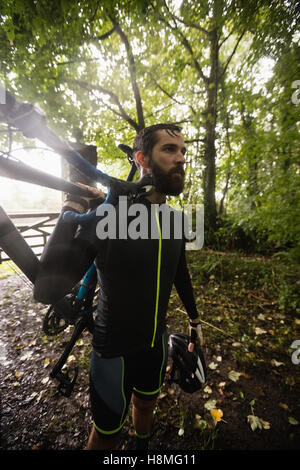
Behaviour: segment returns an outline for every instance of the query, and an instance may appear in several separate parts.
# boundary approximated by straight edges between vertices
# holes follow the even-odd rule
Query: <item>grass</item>
[[[286,354],[295,337],[297,328],[300,322],[300,266],[292,263],[288,259],[268,258],[257,256],[244,256],[238,253],[226,253],[200,250],[188,253],[188,260],[196,299],[197,307],[203,321],[203,328],[208,341],[221,342],[223,348],[227,344],[234,357],[240,361],[257,363],[268,355],[278,358]]]
[[[21,274],[21,270],[11,261],[5,261],[0,264],[0,279],[3,279],[11,275],[13,275],[17,273]]]

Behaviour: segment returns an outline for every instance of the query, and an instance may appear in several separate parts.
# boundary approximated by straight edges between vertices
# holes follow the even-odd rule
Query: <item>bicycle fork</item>
[[[71,351],[84,330],[88,325],[91,320],[92,313],[97,307],[92,305],[95,283],[96,285],[96,269],[94,263],[93,263],[82,280],[76,299],[80,302],[86,300],[90,306],[83,311],[81,319],[75,325],[73,333],[62,354],[50,373],[50,377],[59,381],[58,390],[64,396],[69,397],[71,394],[75,385],[78,374],[78,368],[76,365],[73,378],[70,378],[69,371],[63,372],[62,369],[66,362]]]

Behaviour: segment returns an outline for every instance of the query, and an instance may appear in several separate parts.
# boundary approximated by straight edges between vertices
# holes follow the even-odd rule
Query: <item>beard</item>
[[[185,172],[181,164],[176,166],[167,172],[161,168],[158,164],[150,160],[150,166],[154,181],[154,185],[157,191],[161,193],[166,195],[177,196],[183,191],[184,187],[184,182]]]

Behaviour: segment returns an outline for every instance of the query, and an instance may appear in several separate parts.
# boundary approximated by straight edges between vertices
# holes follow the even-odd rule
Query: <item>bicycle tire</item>
[[[66,329],[69,325],[69,324],[60,314],[55,308],[52,304],[47,311],[44,318],[43,323],[43,330],[47,336],[55,336],[57,335]]]

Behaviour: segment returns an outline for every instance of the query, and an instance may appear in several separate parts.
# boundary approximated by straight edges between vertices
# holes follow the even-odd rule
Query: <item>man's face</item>
[[[184,172],[185,156],[186,150],[183,138],[181,134],[176,132],[170,134],[165,130],[156,131],[159,136],[159,139],[152,149],[152,155],[149,162],[149,167],[154,178],[155,186],[159,193],[176,196],[183,192],[185,171]]]

